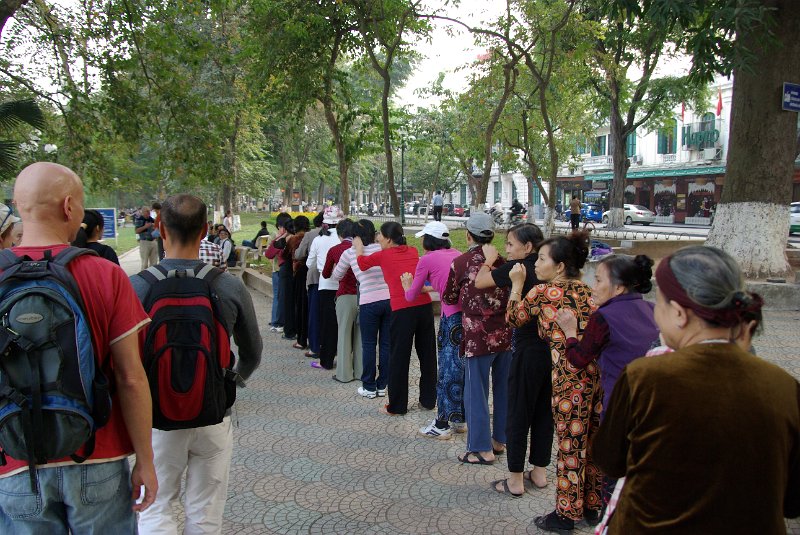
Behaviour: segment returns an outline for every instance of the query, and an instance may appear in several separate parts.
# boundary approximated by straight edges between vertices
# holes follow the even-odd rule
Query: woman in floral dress
[[[576,521],[585,518],[592,526],[600,520],[601,498],[601,474],[587,455],[590,438],[598,427],[601,408],[601,393],[597,362],[592,362],[582,369],[573,366],[566,358],[566,337],[556,321],[556,315],[561,308],[569,310],[576,315],[579,337],[585,328],[589,317],[595,308],[589,287],[580,280],[580,272],[588,256],[588,233],[575,231],[570,236],[553,238],[544,241],[540,246],[535,267],[537,278],[544,283],[534,286],[523,299],[521,292],[525,278],[525,267],[521,263],[514,267],[510,274],[512,285],[506,317],[509,324],[516,328],[536,319],[541,337],[549,341],[553,366],[552,376],[553,412],[557,437],[557,469],[556,508],[550,514],[536,518],[535,524],[543,530],[559,532],[573,529]]]

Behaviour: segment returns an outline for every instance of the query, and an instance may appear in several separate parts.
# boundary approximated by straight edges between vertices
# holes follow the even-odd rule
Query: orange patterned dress
[[[584,370],[573,366],[566,358],[566,337],[555,320],[558,310],[564,308],[572,310],[577,316],[579,338],[585,328],[590,315],[596,308],[593,302],[590,288],[580,280],[568,279],[563,281],[540,284],[532,288],[521,302],[509,301],[506,317],[508,323],[516,328],[537,319],[540,336],[550,344],[552,363],[552,406],[558,443],[557,466],[556,510],[561,515],[576,521],[584,517],[585,509],[599,511],[602,505],[601,494],[602,478],[600,472],[588,456],[588,447],[590,439],[599,426],[602,394],[599,377],[599,366],[593,361]]]

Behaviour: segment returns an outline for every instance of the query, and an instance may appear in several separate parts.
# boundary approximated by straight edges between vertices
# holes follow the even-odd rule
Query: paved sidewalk
[[[412,534],[431,533],[454,534],[516,534],[539,533],[532,519],[554,509],[554,470],[551,466],[548,488],[529,492],[521,499],[512,499],[490,491],[489,482],[505,477],[505,459],[502,455],[494,466],[471,466],[459,464],[455,457],[465,449],[465,435],[456,435],[452,440],[440,441],[418,437],[415,431],[432,417],[434,412],[413,408],[406,416],[390,417],[377,413],[385,398],[365,399],[356,394],[358,382],[343,385],[332,380],[333,372],[313,369],[301,351],[292,349],[290,342],[268,331],[268,316],[272,300],[253,292],[265,348],[261,366],[239,394],[234,413],[236,441],[223,531],[227,534]],[[800,377],[800,361],[798,357],[800,312],[767,312],[765,334],[755,340],[758,353]],[[140,262],[136,249],[121,261],[130,273],[138,272]],[[419,370],[412,358],[411,402],[417,399]],[[789,533],[800,535],[800,520],[787,523]],[[592,533],[583,522],[574,533]]]

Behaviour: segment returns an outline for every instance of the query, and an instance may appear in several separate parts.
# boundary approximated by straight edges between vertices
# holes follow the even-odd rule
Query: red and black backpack
[[[220,423],[235,400],[236,374],[233,370],[235,358],[230,347],[230,336],[221,318],[221,303],[214,287],[214,281],[223,271],[208,264],[200,263],[192,269],[167,270],[160,264],[138,273],[151,286],[143,304],[151,319],[146,335],[143,351],[143,362],[150,386],[153,403],[153,427],[163,430],[196,428]]]

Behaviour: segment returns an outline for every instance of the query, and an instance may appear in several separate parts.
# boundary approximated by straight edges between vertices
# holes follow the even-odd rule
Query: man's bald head
[[[83,219],[84,194],[82,181],[71,169],[58,164],[47,162],[37,162],[23,169],[16,179],[14,190],[14,200],[21,218],[26,225],[26,234],[30,226],[52,225],[64,233],[68,242],[72,240]]]

